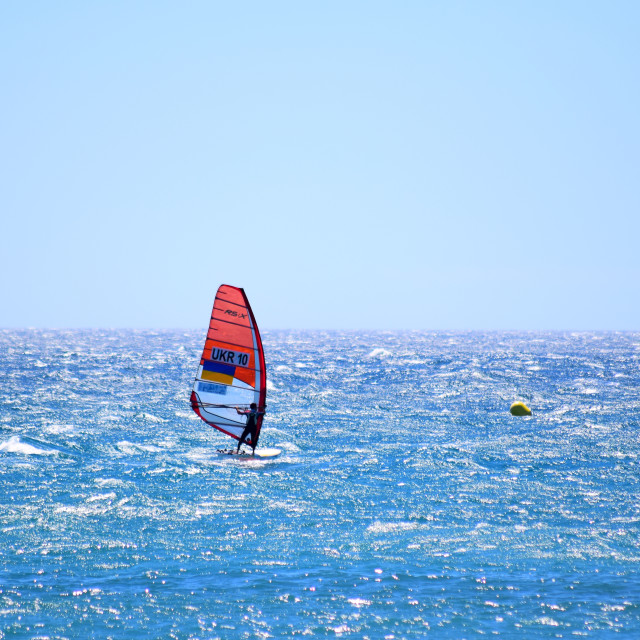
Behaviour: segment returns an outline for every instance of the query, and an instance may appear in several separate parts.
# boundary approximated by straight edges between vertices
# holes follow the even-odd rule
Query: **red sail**
[[[262,412],[266,404],[266,369],[261,338],[251,307],[243,289],[227,285],[221,285],[218,290],[214,302],[208,331],[191,395],[192,409],[209,425],[236,439],[240,438],[246,422],[246,417],[237,413],[236,408],[247,409],[254,401]],[[259,435],[263,419],[261,414],[257,421],[257,437]]]

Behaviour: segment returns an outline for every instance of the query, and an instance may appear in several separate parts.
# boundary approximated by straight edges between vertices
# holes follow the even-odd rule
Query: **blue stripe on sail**
[[[236,367],[231,365],[205,360],[203,366],[203,370],[215,373],[219,373],[231,376],[234,376]]]

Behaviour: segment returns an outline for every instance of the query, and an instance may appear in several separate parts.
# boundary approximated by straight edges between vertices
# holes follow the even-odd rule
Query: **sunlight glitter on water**
[[[638,628],[640,501],[637,467],[639,357],[636,334],[312,333],[277,332],[264,334],[270,380],[269,411],[260,444],[284,450],[274,461],[228,460],[216,455],[215,448],[229,444],[190,414],[188,396],[202,335],[182,332],[2,331],[0,349],[5,380],[1,388],[0,607],[3,615],[0,637],[86,637],[88,627],[96,637],[258,638],[309,635],[328,637],[460,638],[484,634],[526,638],[632,636]],[[525,400],[535,411],[531,418],[515,418],[507,412],[513,399]]]

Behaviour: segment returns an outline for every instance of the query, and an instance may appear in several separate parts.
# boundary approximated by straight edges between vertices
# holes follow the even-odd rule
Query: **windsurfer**
[[[252,451],[255,452],[258,437],[257,432],[257,420],[260,415],[264,415],[267,411],[258,411],[256,403],[251,403],[249,410],[243,410],[236,408],[238,414],[247,416],[247,422],[239,441],[237,449],[237,453],[239,453],[241,445],[245,443],[245,439],[250,435],[250,442],[248,443],[252,447]]]

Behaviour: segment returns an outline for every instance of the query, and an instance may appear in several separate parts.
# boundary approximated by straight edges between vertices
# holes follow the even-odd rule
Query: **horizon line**
[[[373,328],[369,327],[353,328],[290,327],[286,328],[263,327],[258,329],[262,332],[292,332],[296,331],[309,332],[382,332],[411,333],[444,333],[448,332],[465,333],[490,333],[494,332],[509,333],[640,333],[640,329],[564,328],[459,328]],[[0,326],[0,331],[4,332],[13,331],[120,331],[177,332],[206,331],[208,327],[163,327],[141,326],[4,326]]]

